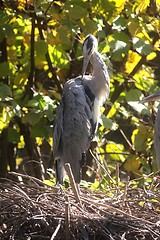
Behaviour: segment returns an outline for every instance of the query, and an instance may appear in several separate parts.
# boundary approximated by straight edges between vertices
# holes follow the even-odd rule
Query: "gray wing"
[[[59,105],[55,120],[54,125],[53,138],[54,142],[53,147],[53,154],[54,158],[57,158],[58,156],[58,152],[61,136],[63,129],[63,102],[61,99],[60,103],[60,107]]]
[[[159,169],[160,167],[160,105],[159,105],[155,121],[154,136],[154,146],[156,155],[156,159]]]
[[[59,149],[60,145],[61,137],[63,130],[63,100],[61,100],[60,103],[60,105],[57,112],[54,124],[53,139],[53,156],[56,161],[55,162],[55,168],[56,180],[57,184],[63,184],[64,178],[65,180],[65,174],[66,176],[64,165],[60,158],[59,157]]]
[[[59,157],[63,164],[70,163],[75,180],[78,184],[80,181],[80,172],[82,156],[84,152],[88,149],[93,133],[91,102],[89,98],[87,98],[82,82],[79,78],[75,78],[77,79],[70,80],[65,84],[61,104],[57,114],[55,126],[54,131],[54,150],[55,156]]]

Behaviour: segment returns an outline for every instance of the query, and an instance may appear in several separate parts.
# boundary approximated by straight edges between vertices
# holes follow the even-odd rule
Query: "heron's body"
[[[57,167],[56,171],[57,177],[57,182],[62,184],[65,176],[65,172],[64,163],[70,163],[71,167],[76,183],[80,183],[80,170],[84,164],[85,154],[86,151],[89,147],[90,143],[94,136],[96,131],[100,113],[100,108],[109,95],[109,78],[108,74],[107,69],[100,55],[97,51],[94,51],[90,57],[90,61],[92,65],[93,69],[92,75],[84,75],[67,81],[64,86],[62,98],[58,111],[55,122],[54,135],[54,155],[57,160]]]
[[[158,109],[156,116],[154,130],[154,146],[156,158],[157,164],[160,169],[160,106],[159,104]],[[156,92],[158,93],[155,93],[141,100],[142,103],[149,102],[153,101],[160,100],[160,92]]]
[[[160,167],[160,106],[159,104],[158,109],[155,121],[154,136],[154,147],[155,149],[156,159],[159,169]]]

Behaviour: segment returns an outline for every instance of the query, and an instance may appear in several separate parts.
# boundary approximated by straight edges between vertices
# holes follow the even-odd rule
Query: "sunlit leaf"
[[[16,74],[14,80],[14,82],[15,86],[20,87],[26,85],[28,81],[28,77],[27,77],[26,73],[23,72],[23,73],[20,72]]]
[[[121,31],[125,29],[127,26],[127,22],[125,18],[119,15],[113,22],[113,29],[118,30],[116,31]]]
[[[133,37],[133,42],[134,50],[135,48],[137,52],[143,55],[147,55],[151,53],[153,49],[153,48],[150,43],[145,42],[142,40],[136,37],[134,39]]]
[[[129,49],[128,59],[126,63],[126,73],[130,74],[136,66],[141,59],[142,57],[137,53],[130,50]]]
[[[135,149],[139,152],[139,151],[143,151],[143,149],[145,149],[147,142],[147,138],[148,138],[150,133],[148,131],[147,127],[141,124],[138,129],[136,129],[133,131],[131,139]]]
[[[139,4],[138,5],[136,8],[136,13],[142,12],[146,10],[146,9],[149,5],[150,1],[149,0],[146,0],[142,1],[138,1]]]
[[[123,161],[121,162],[125,161],[125,157],[120,153],[123,153],[124,147],[122,144],[117,144],[114,142],[109,142],[108,144],[107,142],[106,149],[107,154],[111,157],[111,159],[119,161]]]
[[[139,177],[141,174],[141,170],[140,166],[141,162],[139,157],[137,157],[134,155],[129,155],[123,166],[126,171],[131,173],[138,173],[137,177]],[[136,174],[134,175],[136,178]]]

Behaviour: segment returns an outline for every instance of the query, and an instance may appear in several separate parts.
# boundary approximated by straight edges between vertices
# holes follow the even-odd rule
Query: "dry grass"
[[[0,184],[0,239],[5,240],[10,239],[14,240],[47,239],[53,240],[54,239],[96,240],[110,239],[119,240],[117,239],[126,240],[142,239],[153,240],[160,239],[160,187],[157,185],[156,191],[153,185],[148,191],[141,188],[133,188],[119,189],[119,191],[113,189],[110,198],[108,192],[105,193],[92,191],[88,189],[81,189],[80,198],[81,204],[77,202],[71,189],[65,190],[58,188],[47,186],[31,177],[32,185],[26,185],[7,180]]]

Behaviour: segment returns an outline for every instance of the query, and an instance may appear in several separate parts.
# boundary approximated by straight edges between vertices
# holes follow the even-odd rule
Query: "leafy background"
[[[139,100],[151,93],[159,90],[160,63],[160,22],[159,17],[160,1],[148,0],[141,1],[113,0],[67,0],[61,1],[41,0],[7,0],[1,1],[0,14],[0,135],[0,177],[6,176],[8,171],[18,171],[28,173],[41,179],[48,178],[44,171],[53,164],[52,149],[52,132],[54,120],[64,84],[67,80],[81,74],[82,64],[82,43],[87,34],[91,33],[98,38],[100,51],[108,68],[111,78],[111,90],[109,100],[101,109],[102,116],[96,138],[90,146],[94,154],[88,153],[87,163],[88,167],[84,167],[83,178],[89,181],[95,181],[104,185],[115,178],[118,170],[122,180],[128,177],[133,178],[144,178],[157,170],[154,154],[153,141],[153,126],[157,105],[141,105]]]

